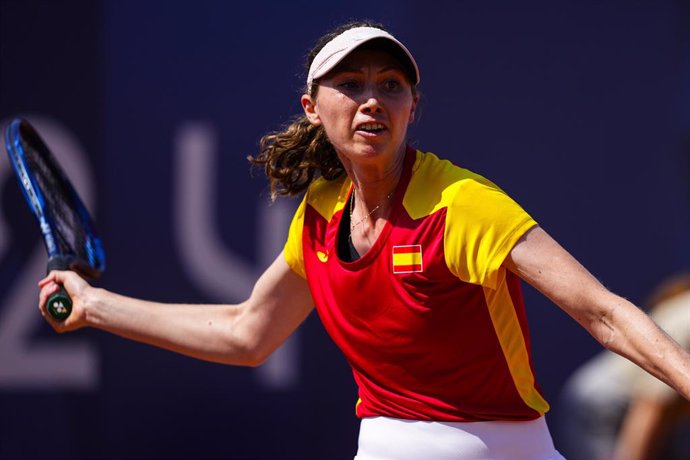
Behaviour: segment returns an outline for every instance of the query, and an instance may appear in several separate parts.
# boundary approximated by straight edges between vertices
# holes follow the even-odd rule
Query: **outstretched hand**
[[[41,314],[56,332],[65,332],[77,329],[86,325],[85,297],[90,286],[86,281],[74,272],[70,271],[51,271],[47,276],[38,283],[40,290],[38,306]],[[47,302],[51,295],[59,291],[62,285],[72,299],[72,311],[69,317],[63,321],[59,321],[55,319],[47,312],[46,307]]]

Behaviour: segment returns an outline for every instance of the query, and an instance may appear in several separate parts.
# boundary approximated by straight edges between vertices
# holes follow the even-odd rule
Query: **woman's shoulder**
[[[495,184],[483,176],[458,165],[446,159],[442,159],[430,152],[418,151],[411,178],[405,194],[404,203],[411,215],[428,215],[443,207],[447,207],[458,200],[481,194],[485,191],[501,191]]]
[[[432,180],[442,187],[454,184],[461,182],[467,185],[474,183],[494,185],[489,179],[471,170],[457,164],[447,159],[443,159],[434,153],[417,150],[416,154],[417,156],[413,170],[413,180],[427,181]]]
[[[328,220],[340,209],[344,206],[349,192],[350,182],[346,175],[344,174],[336,179],[328,180],[322,177],[315,180],[310,184],[306,193],[305,201],[321,215]]]

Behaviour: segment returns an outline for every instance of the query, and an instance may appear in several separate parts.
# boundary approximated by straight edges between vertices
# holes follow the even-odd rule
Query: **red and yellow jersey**
[[[389,221],[370,250],[355,262],[343,262],[337,255],[337,231],[353,185],[347,177],[331,181],[320,179],[311,184],[293,220],[284,252],[289,267],[307,279],[321,321],[352,367],[360,391],[356,410],[358,417],[383,416],[405,419],[447,421],[528,420],[541,416],[549,409],[535,381],[526,319],[519,279],[501,265],[516,242],[537,223],[499,188],[486,179],[428,153],[408,149],[401,180],[392,199]]]

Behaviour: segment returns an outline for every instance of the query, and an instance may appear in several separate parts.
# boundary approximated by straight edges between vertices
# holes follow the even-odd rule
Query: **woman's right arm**
[[[92,287],[73,272],[52,272],[39,283],[40,290],[39,307],[42,314],[57,332],[64,332],[86,326],[95,327],[134,340],[163,348],[200,359],[228,364],[254,366],[261,364],[275,349],[279,347],[309,314],[314,306],[307,282],[288,267],[282,252],[257,281],[249,299],[239,305],[208,305],[164,304],[145,301],[119,295],[105,290]],[[47,299],[63,285],[73,300],[73,310],[69,318],[63,322],[56,321],[46,313],[45,306]]]

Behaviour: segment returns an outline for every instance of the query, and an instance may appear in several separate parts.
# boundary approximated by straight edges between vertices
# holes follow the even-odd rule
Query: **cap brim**
[[[307,78],[307,87],[310,91],[314,81],[324,76],[333,69],[354,50],[368,42],[378,39],[384,39],[396,45],[404,54],[408,59],[414,73],[414,79],[413,84],[418,84],[420,80],[420,76],[419,69],[415,60],[411,53],[403,44],[390,34],[384,30],[372,27],[357,27],[346,31],[336,37],[325,45],[316,56],[311,64]]]

